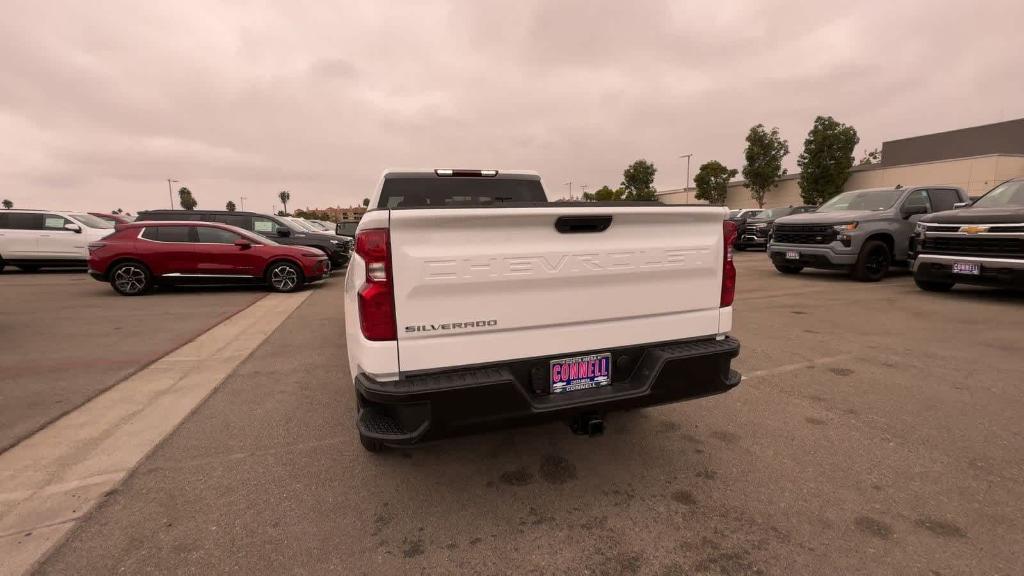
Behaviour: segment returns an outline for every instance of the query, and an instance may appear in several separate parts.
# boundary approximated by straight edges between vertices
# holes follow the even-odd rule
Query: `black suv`
[[[817,206],[804,205],[800,206],[779,207],[768,209],[747,219],[743,227],[742,233],[738,235],[734,247],[739,250],[743,250],[747,248],[762,248],[766,249],[775,221],[779,218],[786,216],[814,211]]]
[[[351,241],[333,234],[310,232],[283,218],[252,212],[205,210],[153,210],[139,212],[136,221],[198,221],[217,222],[234,226],[253,232],[285,245],[306,246],[322,250],[328,257],[333,268],[340,268],[347,265],[350,257]]]

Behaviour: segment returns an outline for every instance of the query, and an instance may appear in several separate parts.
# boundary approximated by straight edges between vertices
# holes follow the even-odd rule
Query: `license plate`
[[[550,392],[554,394],[599,387],[611,384],[611,353],[605,353],[597,354],[559,359],[550,361],[549,370]]]
[[[787,251],[785,255],[786,260],[787,259],[794,260],[799,260],[800,256],[799,252],[795,251]]]
[[[952,272],[955,274],[980,275],[981,271],[981,267],[979,263],[954,262],[952,266]]]

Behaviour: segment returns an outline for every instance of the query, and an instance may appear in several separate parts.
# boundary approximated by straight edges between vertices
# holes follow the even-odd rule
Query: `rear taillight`
[[[738,232],[736,224],[726,219],[723,223],[724,246],[723,259],[723,272],[721,288],[721,294],[720,307],[726,307],[731,306],[734,300],[736,284],[736,271],[733,259],[733,245],[737,237]]]
[[[396,326],[389,235],[388,229],[367,229],[357,233],[355,251],[365,262],[365,282],[358,292],[358,300],[361,328],[364,338],[373,341],[395,340],[397,333]]]

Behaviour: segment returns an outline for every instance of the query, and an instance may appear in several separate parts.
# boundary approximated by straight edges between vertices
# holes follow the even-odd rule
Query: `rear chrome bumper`
[[[712,339],[666,343],[611,353],[617,370],[620,364],[629,366],[629,370],[613,371],[613,383],[607,386],[559,394],[548,394],[538,388],[546,386],[550,357],[517,361],[511,364],[491,366],[404,378],[396,381],[379,382],[364,374],[357,375],[355,381],[359,410],[357,425],[361,434],[389,445],[407,445],[426,440],[486,429],[555,420],[569,420],[576,416],[683,401],[726,392],[738,386],[742,376],[729,366],[739,352],[739,341],[728,337],[722,340]]]

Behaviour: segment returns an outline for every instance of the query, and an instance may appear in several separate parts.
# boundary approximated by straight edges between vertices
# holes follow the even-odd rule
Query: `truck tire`
[[[933,281],[922,280],[915,278],[915,283],[917,287],[925,291],[934,292],[948,292],[954,287],[955,283],[951,282]]]
[[[735,244],[733,246],[734,250],[739,251],[745,251],[746,249],[745,245]]]
[[[359,437],[360,443],[365,450],[372,453],[381,453],[385,448],[384,444],[380,440],[372,439],[360,434]]]
[[[892,262],[892,255],[890,249],[884,242],[877,240],[872,240],[865,243],[862,247],[852,271],[852,277],[858,281],[867,282],[877,282],[884,278]]]
[[[803,270],[803,266],[796,264],[786,264],[774,263],[776,270],[784,274],[798,274]]]

